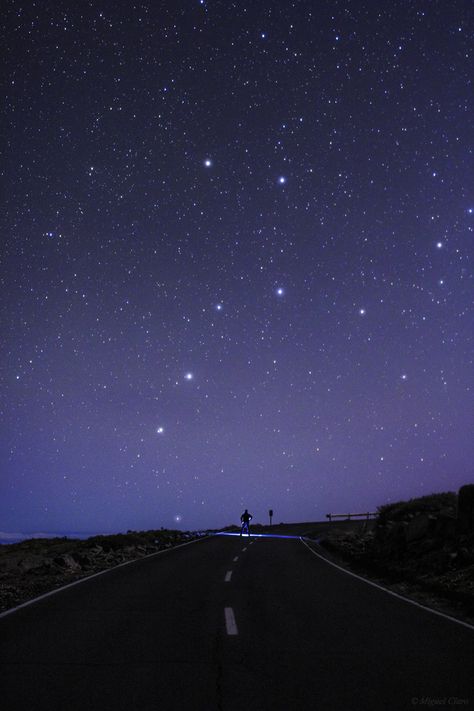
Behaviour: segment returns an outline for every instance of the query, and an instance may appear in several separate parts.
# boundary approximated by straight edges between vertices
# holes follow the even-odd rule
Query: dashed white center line
[[[237,562],[239,558],[239,556],[235,556],[233,559],[233,562]]]
[[[228,635],[238,635],[238,631],[233,610],[231,607],[224,608],[225,616],[226,630]]]
[[[232,570],[228,571],[227,570],[225,577],[225,582],[230,582],[232,575]]]
[[[244,547],[242,550],[242,552],[245,552],[247,549],[247,547]]]

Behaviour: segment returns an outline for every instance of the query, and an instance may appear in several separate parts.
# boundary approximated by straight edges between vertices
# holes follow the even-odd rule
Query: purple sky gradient
[[[456,488],[472,480],[474,447],[473,278],[474,202],[472,44],[474,17],[471,3],[381,2],[229,2],[217,1],[11,3],[3,17],[5,73],[2,246],[2,284],[0,528],[5,531],[115,531],[164,527],[192,529],[236,523],[245,506],[263,523],[274,508],[274,522],[323,519],[328,512],[373,510],[386,502]]]

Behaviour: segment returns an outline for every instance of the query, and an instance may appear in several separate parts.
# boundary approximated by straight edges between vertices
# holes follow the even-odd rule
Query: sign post
[[[269,511],[270,527],[272,524],[273,511],[271,508]]]

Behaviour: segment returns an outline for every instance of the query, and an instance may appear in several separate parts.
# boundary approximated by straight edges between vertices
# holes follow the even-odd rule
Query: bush
[[[407,501],[401,501],[385,505],[378,507],[377,526],[383,526],[389,521],[401,521],[408,520],[418,513],[424,513],[437,512],[448,509],[454,513],[456,509],[457,499],[457,495],[453,492],[444,492],[436,494],[432,494],[421,497],[411,499]]]

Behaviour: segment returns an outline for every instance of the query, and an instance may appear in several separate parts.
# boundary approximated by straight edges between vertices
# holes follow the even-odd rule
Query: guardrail
[[[367,512],[363,513],[354,513],[334,514],[330,513],[326,514],[326,518],[328,518],[330,523],[334,519],[340,519],[349,520],[357,518],[364,518],[368,520],[377,516],[377,512]]]

